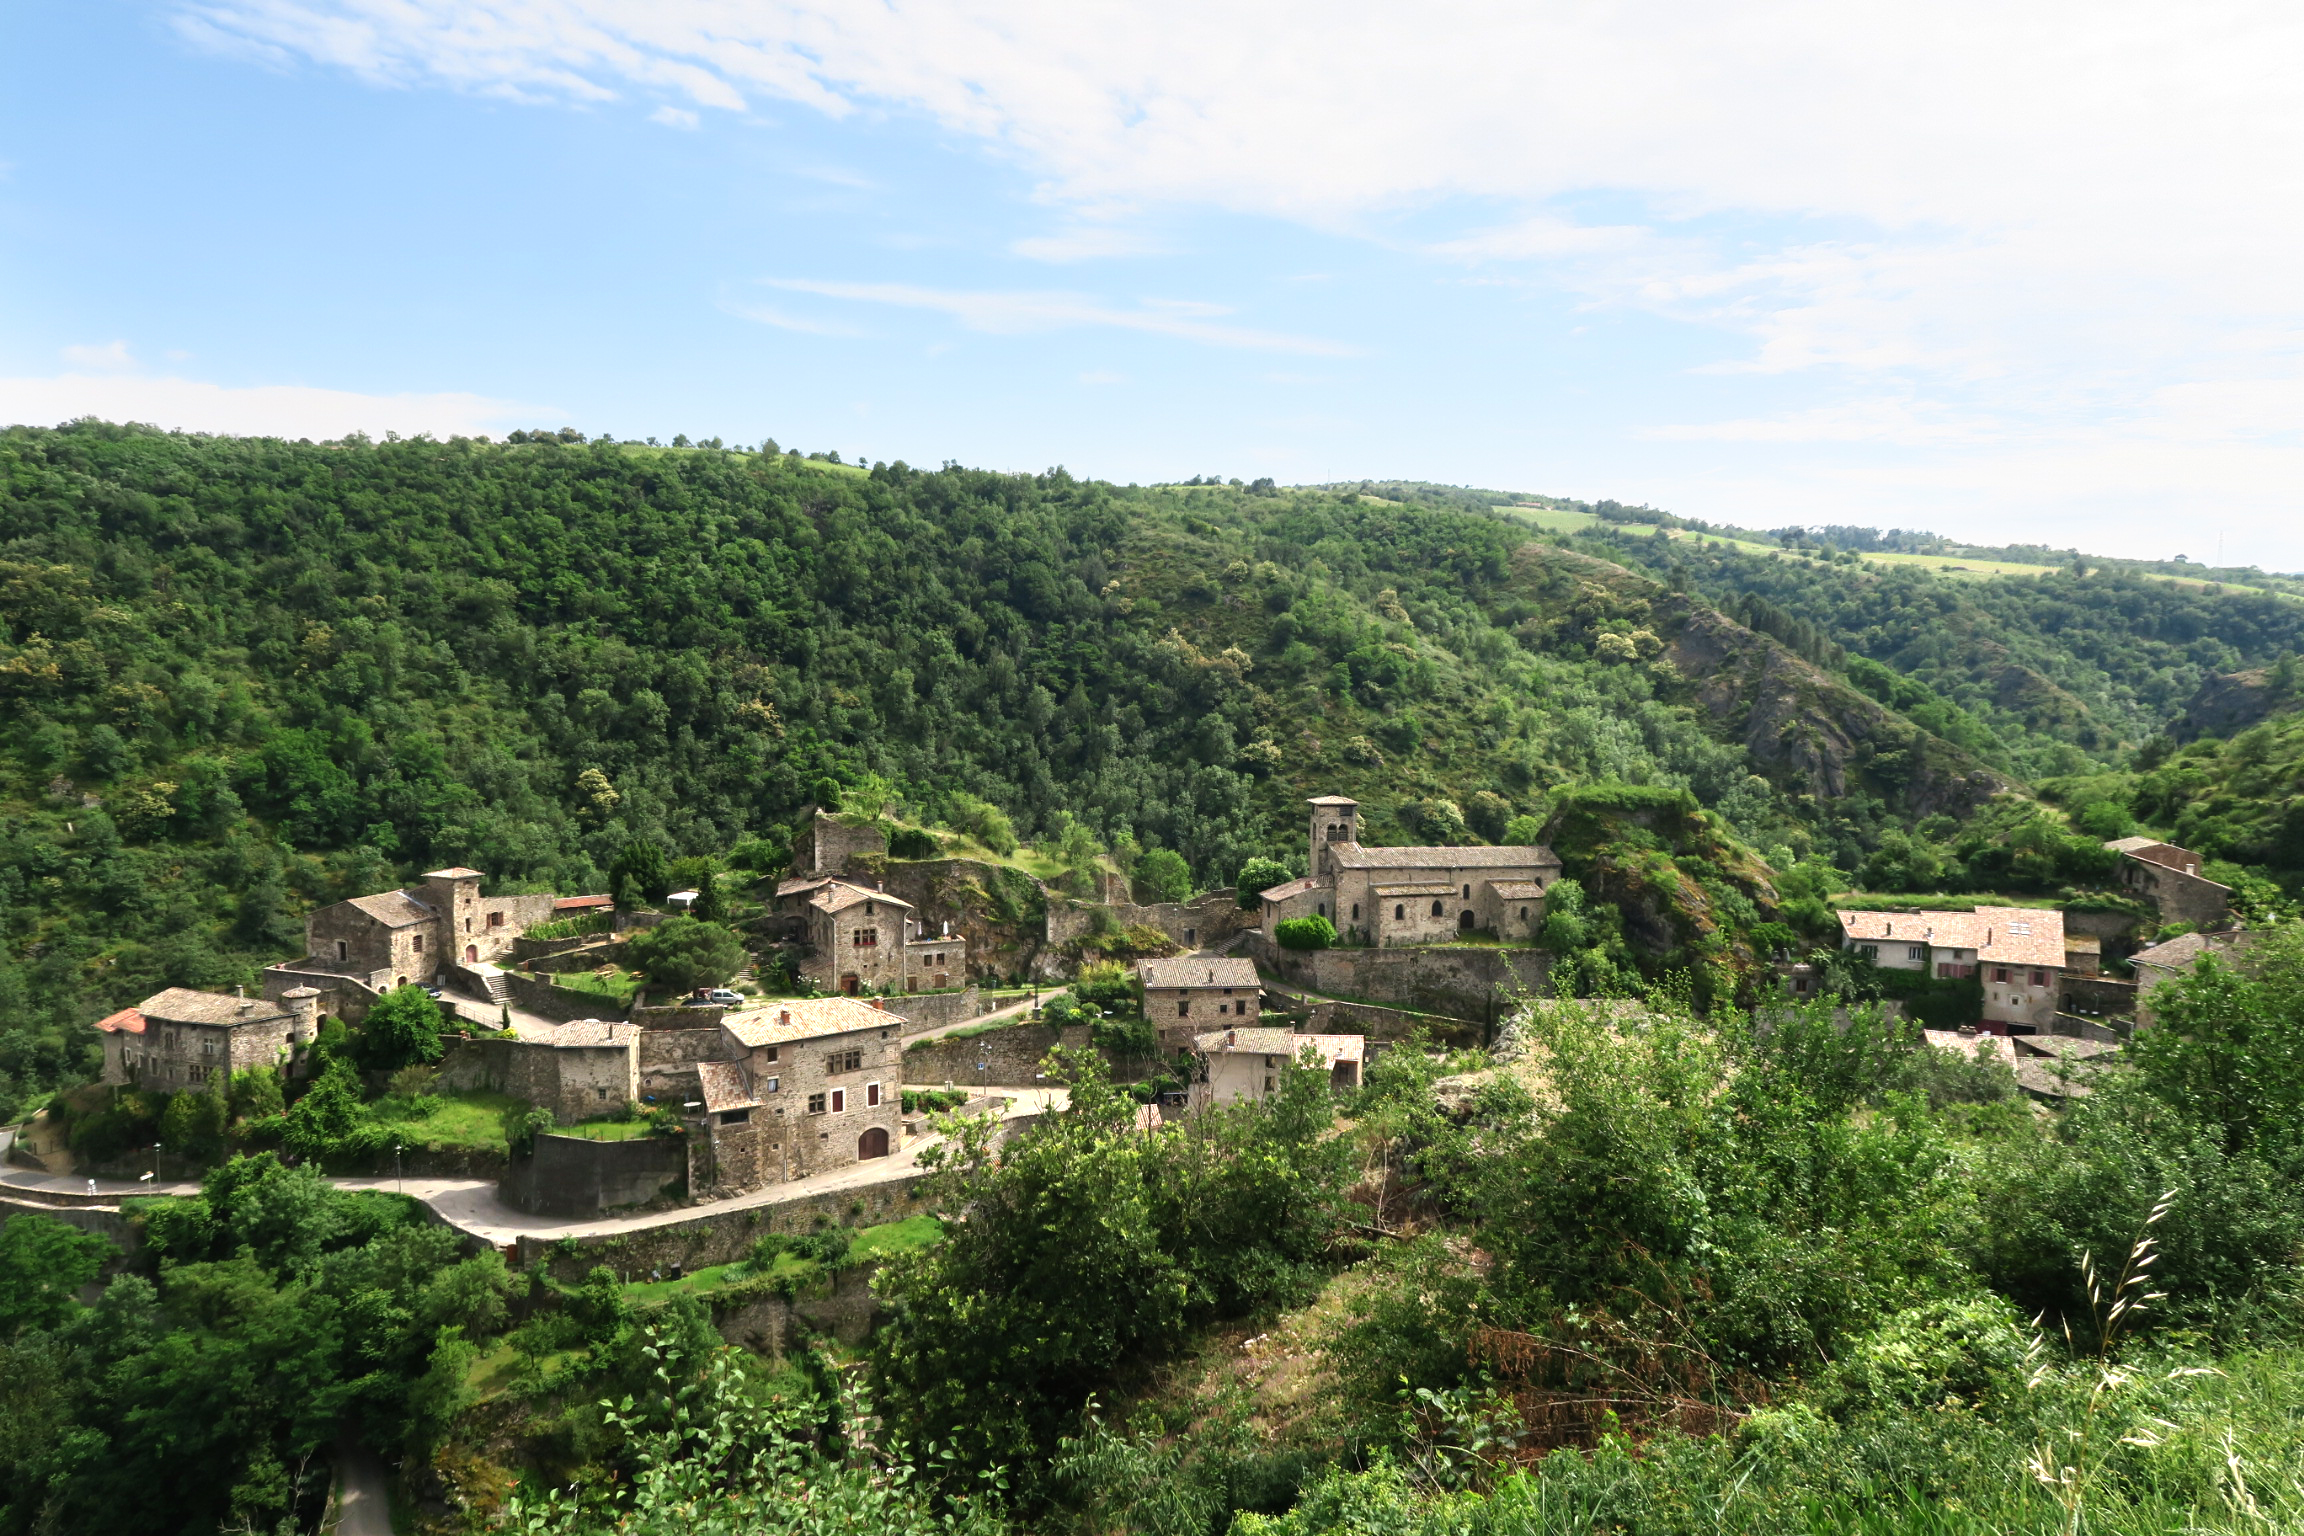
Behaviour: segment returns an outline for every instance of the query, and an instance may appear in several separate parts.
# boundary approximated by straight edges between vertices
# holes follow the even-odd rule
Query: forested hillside
[[[1472,493],[1394,483],[1297,491],[1213,483],[1146,489],[1073,479],[568,440],[302,443],[193,437],[91,422],[0,433],[0,904],[0,1107],[87,1067],[86,1021],[165,984],[225,987],[298,950],[304,910],[451,861],[486,869],[500,889],[600,890],[615,852],[640,838],[677,857],[783,835],[820,778],[888,786],[922,819],[950,819],[969,796],[1004,810],[1027,838],[1177,850],[1201,887],[1230,882],[1251,855],[1298,858],[1302,797],[1344,791],[1365,801],[1376,840],[1496,840],[1540,826],[1573,788],[1614,783],[1682,791],[1764,870],[1806,872],[1778,891],[1691,866],[1727,920],[1705,949],[1617,953],[1620,964],[1728,963],[1776,896],[1814,898],[1929,822],[1967,827],[1974,878],[2051,889],[2088,873],[2057,852],[2070,830],[2023,798],[2024,779],[2124,763],[2207,675],[2299,644],[2304,603],[2095,576],[1982,584],[1641,537],[1555,548]]]

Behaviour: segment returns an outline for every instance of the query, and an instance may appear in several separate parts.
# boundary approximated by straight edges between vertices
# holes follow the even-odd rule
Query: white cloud
[[[697,112],[664,104],[649,115],[649,121],[678,129],[692,131],[699,128],[701,120]]]
[[[174,377],[70,373],[49,377],[0,377],[0,422],[50,425],[86,416],[206,433],[324,439],[338,438],[352,432],[449,435],[475,435],[556,415],[549,409],[462,393],[375,395],[297,385],[235,387]]]
[[[60,354],[65,362],[79,368],[128,369],[135,367],[136,363],[124,341],[116,340],[103,346],[69,345],[61,349]]]
[[[1081,295],[1059,292],[998,292],[943,290],[901,283],[866,283],[796,279],[766,279],[768,286],[831,298],[944,313],[968,329],[990,334],[1024,334],[1084,326],[1133,330],[1223,347],[1335,356],[1353,355],[1358,349],[1339,343],[1215,323],[1210,317],[1227,313],[1222,308],[1194,301],[1149,300],[1133,310]]]
[[[1028,259],[1052,263],[1067,263],[1081,260],[1166,254],[1168,246],[1145,231],[1112,224],[1078,223],[1049,234],[1019,238],[1009,247],[1014,253]]]
[[[726,312],[747,320],[802,334],[851,338],[863,336],[867,333],[855,327],[809,317],[791,315],[775,307],[761,304],[728,302],[721,306]]]

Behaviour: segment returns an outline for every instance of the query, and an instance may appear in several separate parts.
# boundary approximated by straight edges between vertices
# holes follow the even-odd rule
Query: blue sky
[[[1294,481],[1400,476],[1633,501],[1750,525],[1843,520],[2158,557],[2181,553],[2304,569],[2304,318],[2298,27],[2265,7],[1950,3],[1927,14],[1787,0],[1720,13],[1674,0],[1600,6],[1211,3],[649,0],[15,0],[0,19],[0,420],[54,421],[88,411],[204,430],[470,432],[561,424],[626,436],[694,436],[1147,481],[1211,472]]]

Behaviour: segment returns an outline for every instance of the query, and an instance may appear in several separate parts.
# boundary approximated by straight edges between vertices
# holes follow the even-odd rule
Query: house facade
[[[1202,1032],[1191,1040],[1195,1068],[1186,1103],[1189,1109],[1244,1100],[1259,1101],[1277,1095],[1283,1070],[1309,1053],[1328,1070],[1333,1088],[1359,1087],[1367,1042],[1364,1036],[1353,1034],[1298,1035],[1285,1028],[1245,1027]]]
[[[2122,887],[2155,903],[2164,922],[2189,922],[2199,929],[2221,928],[2229,922],[2230,888],[2201,876],[2202,857],[2197,853],[2153,838],[2137,836],[2107,842],[2104,846],[2121,855],[2119,874]]]
[[[1842,912],[1843,948],[1863,955],[1880,968],[1924,971],[1940,979],[1977,979],[1983,988],[1982,1028],[2000,1034],[2048,1032],[2057,1009],[2066,959],[2063,913],[2052,909],[1980,907],[1971,912]]]
[[[105,1063],[102,1080],[107,1084],[170,1092],[205,1088],[215,1072],[230,1074],[259,1067],[289,1068],[317,1036],[320,992],[309,987],[293,989],[277,1000],[169,988],[95,1023],[104,1038]]]
[[[1309,800],[1308,875],[1261,893],[1262,929],[1275,942],[1280,921],[1314,915],[1327,918],[1346,942],[1377,947],[1408,947],[1448,942],[1466,933],[1485,932],[1506,943],[1532,943],[1543,921],[1546,891],[1560,877],[1561,861],[1544,847],[1372,847],[1361,845],[1358,802],[1338,795]]]
[[[808,951],[799,969],[821,988],[852,996],[868,991],[890,994],[945,989],[967,983],[967,950],[965,937],[950,933],[948,922],[934,931],[911,904],[876,887],[838,879],[803,877],[780,882],[777,892],[778,909],[798,919],[799,934]]]
[[[704,1117],[723,1188],[788,1181],[888,1155],[900,1149],[903,1016],[858,998],[786,999],[722,1018],[723,1059],[698,1063]]]
[[[1242,958],[1185,956],[1138,961],[1136,974],[1143,989],[1145,1016],[1154,1028],[1163,1052],[1183,1048],[1202,1032],[1253,1023],[1261,1013],[1261,986],[1253,961]]]

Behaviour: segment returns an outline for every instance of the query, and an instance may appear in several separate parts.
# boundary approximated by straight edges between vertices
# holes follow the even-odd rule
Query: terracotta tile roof
[[[1285,1028],[1259,1027],[1205,1032],[1194,1036],[1194,1049],[1202,1054],[1237,1054],[1283,1056],[1293,1060],[1309,1047],[1325,1065],[1341,1060],[1362,1061],[1365,1052],[1365,1036],[1356,1034],[1297,1034]]]
[[[138,1006],[147,1021],[218,1026],[233,1026],[281,1021],[293,1017],[288,1010],[271,1001],[173,987],[147,998]]]
[[[1972,912],[1919,911],[1911,912],[1845,911],[1840,914],[1846,940],[1865,942],[1904,942],[1975,951],[1979,962],[2062,968],[2065,958],[2063,914],[2053,909],[1980,907]]]
[[[390,927],[404,927],[431,920],[436,916],[432,907],[403,891],[393,891],[352,898],[343,903]]]
[[[867,901],[877,902],[904,911],[913,910],[911,904],[883,891],[861,887],[838,881],[830,881],[826,888],[809,901],[810,906],[825,912],[837,912]]]
[[[132,1007],[123,1009],[95,1022],[93,1027],[108,1032],[122,1032],[140,1034],[146,1030],[146,1019],[140,1010]]]
[[[2104,846],[2110,850],[2122,853],[2133,853],[2144,849],[2164,846],[2162,840],[2145,836],[2132,836],[2106,842]]]
[[[1321,878],[1307,876],[1262,891],[1259,897],[1264,900],[1285,901],[1324,888],[1328,882]]]
[[[779,1000],[722,1017],[722,1029],[747,1048],[866,1030],[901,1029],[906,1019],[900,1014],[851,997]]]
[[[704,1107],[710,1113],[758,1106],[760,1101],[751,1088],[740,1065],[735,1062],[699,1061],[697,1067]]]
[[[1559,867],[1561,861],[1550,849],[1539,846],[1371,847],[1353,843],[1329,844],[1329,857],[1340,868],[1441,870],[1499,868],[1542,869]]]
[[[813,889],[832,883],[831,877],[821,876],[798,876],[784,878],[778,883],[775,895],[780,898]]]
[[[1138,961],[1138,975],[1146,988],[1201,988],[1256,989],[1260,984],[1253,962],[1244,958],[1197,958],[1186,956],[1166,959],[1148,959]]]
[[[485,874],[480,871],[460,866],[426,872],[425,879],[485,879]]]
[[[1982,1059],[1996,1059],[2012,1068],[2015,1062],[2015,1050],[2009,1037],[1985,1033],[1965,1034],[1955,1031],[1923,1030],[1923,1036],[1926,1043],[1939,1049],[1961,1052]]]
[[[614,897],[608,893],[574,896],[556,897],[553,906],[554,911],[575,911],[608,908],[612,908]]]

